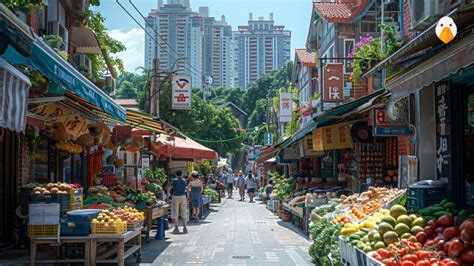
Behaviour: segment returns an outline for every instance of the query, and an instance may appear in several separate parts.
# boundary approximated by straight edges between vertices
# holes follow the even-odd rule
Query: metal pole
[[[158,91],[159,91],[160,83],[160,79],[158,74],[159,66],[159,59],[154,57],[153,61],[152,70],[152,74],[150,90],[151,90],[150,95],[150,115],[155,116],[159,116],[159,100],[160,96]]]

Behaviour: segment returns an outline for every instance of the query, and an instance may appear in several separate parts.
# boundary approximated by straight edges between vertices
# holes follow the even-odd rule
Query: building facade
[[[273,12],[267,21],[263,17],[259,17],[258,20],[254,20],[252,14],[249,15],[248,25],[238,27],[238,30],[233,32],[236,49],[236,63],[235,68],[238,75],[237,80],[237,85],[243,88],[247,88],[251,83],[256,81],[260,77],[283,66],[286,62],[290,60],[291,38],[291,31],[285,30],[285,26],[275,25],[273,17]]]
[[[146,18],[146,30],[148,34],[145,34],[145,68],[150,69],[154,58],[159,58],[160,71],[176,71],[180,74],[190,75],[192,78],[192,87],[201,87],[202,60],[203,36],[203,21],[199,14],[192,11],[189,7],[189,1],[168,0],[168,4],[160,5],[158,9],[153,9]]]

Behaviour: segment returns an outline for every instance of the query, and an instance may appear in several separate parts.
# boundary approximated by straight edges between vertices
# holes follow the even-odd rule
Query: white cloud
[[[126,32],[122,31],[121,29],[117,29],[109,30],[108,32],[112,38],[122,42],[126,47],[127,49],[124,51],[116,54],[119,58],[123,60],[125,70],[129,72],[137,72],[136,67],[144,67],[144,31],[139,28],[134,28]]]

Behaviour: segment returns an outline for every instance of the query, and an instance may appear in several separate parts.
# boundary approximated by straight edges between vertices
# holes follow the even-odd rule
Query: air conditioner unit
[[[421,31],[427,28],[437,21],[436,20],[446,14],[448,4],[447,0],[409,0],[410,8],[411,30]]]

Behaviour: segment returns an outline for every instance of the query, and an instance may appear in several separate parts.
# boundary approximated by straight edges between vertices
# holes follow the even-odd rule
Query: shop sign
[[[443,83],[436,86],[435,89],[436,121],[437,146],[436,155],[436,170],[438,179],[442,178],[446,178],[450,179],[451,173],[451,147],[450,114],[449,104],[450,100],[450,89],[447,84]]]
[[[318,128],[313,131],[312,140],[313,138],[313,149],[316,151],[323,151],[328,150],[339,149],[352,148],[353,144],[352,139],[350,133],[350,128],[348,122],[343,124],[337,124],[337,125]]]
[[[303,140],[304,155],[305,157],[312,156],[320,156],[324,154],[324,152],[320,151],[314,150],[313,139],[311,135],[307,135]]]
[[[46,122],[46,125],[50,125],[56,122],[60,122],[65,126],[67,134],[68,134],[74,137],[77,137],[87,132],[87,121],[79,115],[74,113],[69,109],[63,106],[56,103],[50,103],[37,109],[35,113],[45,118]]]
[[[175,75],[172,80],[172,103],[171,108],[174,110],[191,110],[192,106],[192,95],[191,80],[191,76],[181,75]]]
[[[395,124],[390,121],[386,113],[386,108],[374,108],[373,115],[373,124],[374,128],[373,133],[374,131],[375,136],[395,136],[412,135],[413,133],[412,129],[409,126],[400,124]]]
[[[273,145],[273,134],[268,132],[265,132],[264,135],[264,145],[269,146]]]
[[[299,142],[295,142],[297,143],[294,143],[288,147],[284,149],[283,150],[283,159],[286,160],[296,160],[300,159],[299,144]]]
[[[324,102],[344,102],[343,92],[344,94],[344,84],[343,63],[329,63],[324,65],[323,70],[324,71],[323,78],[324,76],[323,83],[323,98]]]
[[[280,98],[279,121],[282,122],[290,122],[292,119],[292,110],[291,93],[283,92],[281,93],[280,94]]]

